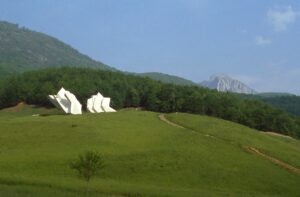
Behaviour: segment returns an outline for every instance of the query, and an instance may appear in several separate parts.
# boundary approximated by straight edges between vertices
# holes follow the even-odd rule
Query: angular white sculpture
[[[101,105],[103,98],[103,97],[98,91],[98,94],[97,95],[93,95],[92,97],[87,100],[87,111],[91,113],[99,113],[104,112],[101,106],[103,105]]]
[[[105,112],[116,112],[116,110],[114,110],[114,109],[110,107],[110,98],[104,97],[102,101],[102,107]]]
[[[87,111],[91,113],[96,113],[93,108],[93,98],[91,98],[87,100]]]
[[[116,112],[116,110],[115,110],[109,106],[110,104],[110,98],[103,97],[98,91],[97,95],[93,95],[92,97],[87,100],[87,111],[91,113],[111,112]]]
[[[74,114],[74,115],[78,114],[82,114],[82,106],[75,96],[75,95],[66,90],[62,87],[58,93],[56,94],[58,95],[49,95],[48,97],[51,102],[52,103],[58,108],[64,111],[65,113],[70,114]]]

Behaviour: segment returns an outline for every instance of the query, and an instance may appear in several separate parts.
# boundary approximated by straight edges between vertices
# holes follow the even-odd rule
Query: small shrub
[[[80,177],[82,177],[85,181],[89,182],[92,177],[101,169],[103,169],[104,165],[103,159],[101,155],[97,152],[93,151],[88,151],[83,154],[79,155],[77,159],[72,162],[71,161],[70,167],[78,172]]]

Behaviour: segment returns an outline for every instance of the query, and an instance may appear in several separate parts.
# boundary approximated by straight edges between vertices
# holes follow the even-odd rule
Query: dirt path
[[[292,137],[278,133],[272,132],[264,132],[264,133],[269,135],[283,137],[283,138],[294,139]]]
[[[257,155],[272,162],[272,163],[281,167],[291,172],[300,176],[300,169],[297,168],[291,165],[277,159],[261,152],[257,149],[253,147],[247,147],[246,146],[242,147],[244,150],[252,154]],[[172,126],[183,129],[190,130],[191,132],[199,134],[207,137],[211,137],[217,139],[219,138],[206,134],[202,134],[193,130],[186,128],[171,121],[166,118],[164,114],[160,114],[159,117],[160,120]]]
[[[159,117],[160,120],[172,126],[183,129],[188,130],[193,133],[207,137],[218,139],[218,138],[215,137],[208,134],[204,134],[196,131],[192,129],[187,128],[173,122],[169,120],[165,117],[165,114],[160,114]]]
[[[167,119],[166,118],[164,114],[160,114],[159,117],[159,119],[167,123],[168,124],[173,126],[176,127],[183,129],[187,129],[186,128],[182,126],[170,121]]]
[[[244,147],[244,148],[246,151],[255,155],[257,155],[272,162],[273,163],[287,170],[300,176],[300,169],[297,168],[275,158],[265,154],[261,152],[257,149],[253,147]]]

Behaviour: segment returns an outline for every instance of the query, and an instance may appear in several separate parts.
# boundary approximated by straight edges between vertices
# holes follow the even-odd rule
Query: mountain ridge
[[[13,74],[21,73],[25,71],[34,70],[52,67],[83,67],[107,70],[120,71],[117,69],[95,60],[88,56],[80,52],[69,45],[52,36],[20,26],[19,25],[4,21],[0,21],[0,79],[5,78]],[[155,72],[136,73],[128,72],[124,72],[124,73],[136,75],[144,77],[148,77],[152,79],[166,83],[169,83],[179,85],[199,85],[192,81],[176,76],[163,73]]]
[[[190,80],[186,79],[182,77],[177,76],[163,73],[157,72],[146,72],[144,73],[139,73],[136,75],[144,77],[148,77],[155,80],[160,81],[164,83],[169,83],[179,85],[189,85],[198,86],[200,85]]]
[[[40,32],[34,31],[24,27],[19,27],[19,25],[0,20],[0,77],[4,77],[11,74],[23,72],[29,70],[51,67],[60,67],[65,66],[97,68],[107,70],[117,70],[101,62],[94,60],[88,56],[81,53],[69,45],[61,41],[56,38]]]

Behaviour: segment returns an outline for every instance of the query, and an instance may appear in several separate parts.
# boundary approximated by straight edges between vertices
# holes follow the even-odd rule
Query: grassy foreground
[[[294,166],[300,168],[300,144],[297,140],[275,136],[270,136],[237,124],[209,117],[186,114],[167,114],[168,119],[190,129],[182,129],[167,124],[159,119],[157,113],[130,110],[116,113],[86,114],[79,116],[58,115],[42,116],[31,116],[31,114],[46,112],[54,114],[55,110],[26,107],[21,110],[12,109],[0,111],[0,196],[85,196],[86,183],[77,177],[76,173],[69,168],[69,162],[79,154],[87,150],[95,150],[103,154],[106,166],[90,183],[90,196],[124,196],[128,197],[147,196],[269,196],[300,196],[300,177],[262,158],[244,151],[243,146],[251,146]]]

